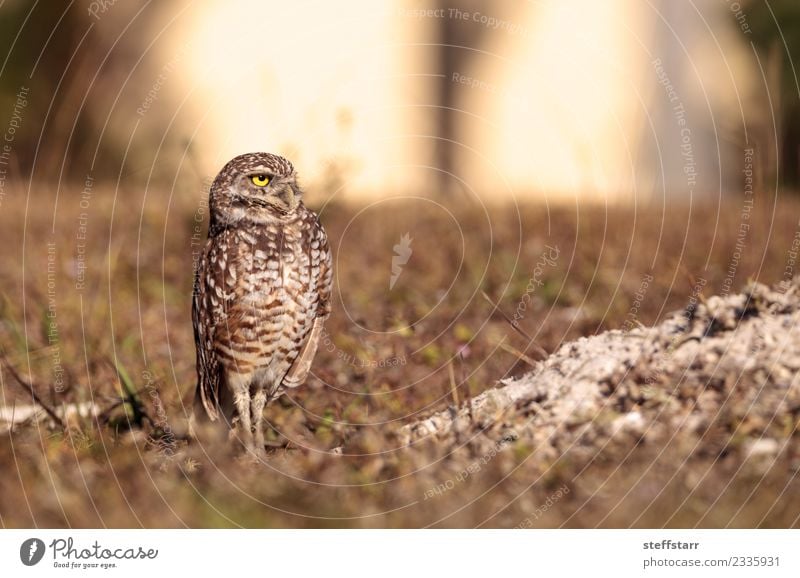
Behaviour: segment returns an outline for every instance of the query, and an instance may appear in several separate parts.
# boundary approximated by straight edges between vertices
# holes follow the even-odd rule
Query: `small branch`
[[[21,377],[11,365],[4,354],[0,358],[0,363],[11,375],[14,380],[29,393],[36,404],[43,408],[46,413],[65,431],[66,427],[63,421],[55,412],[55,411],[42,401],[35,391],[32,383],[28,382]]]
[[[544,349],[534,342],[534,340],[503,312],[499,305],[494,303],[488,295],[484,291],[480,291],[482,295],[488,303],[492,305],[493,307],[517,332],[528,340],[528,345],[536,349],[536,352],[544,359],[550,355]]]
[[[513,354],[519,359],[523,361],[533,368],[537,368],[537,362],[532,359],[512,346],[507,344],[506,344],[504,340],[498,343],[498,346],[509,353]]]
[[[448,370],[451,388],[451,394],[453,398],[454,405],[457,407],[460,405],[457,387],[452,362],[448,363]]]

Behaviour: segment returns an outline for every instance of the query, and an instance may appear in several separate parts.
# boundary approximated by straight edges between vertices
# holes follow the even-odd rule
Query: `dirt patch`
[[[768,469],[782,453],[798,468],[800,459],[796,441],[800,409],[800,280],[770,288],[753,282],[740,294],[702,299],[652,328],[639,327],[628,331],[615,330],[567,343],[522,378],[504,381],[460,407],[444,411],[400,429],[403,441],[414,444],[426,439],[492,446],[514,440],[532,446],[536,460],[547,465],[569,451],[572,461],[585,462],[610,449],[632,451],[641,444],[659,448],[677,448],[682,455],[714,458],[738,453],[744,463],[759,470]]]

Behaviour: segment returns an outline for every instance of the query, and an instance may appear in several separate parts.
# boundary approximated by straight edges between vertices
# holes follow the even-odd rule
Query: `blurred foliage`
[[[800,4],[795,0],[750,0],[742,3],[742,11],[738,13],[732,10],[731,15],[759,51],[763,66],[778,65],[778,78],[768,78],[771,102],[776,109],[780,146],[780,182],[795,189],[800,188],[800,76]]]
[[[90,171],[96,176],[117,175],[130,136],[124,131],[115,129],[114,117],[123,123],[135,121],[135,114],[118,112],[118,99],[130,75],[140,67],[145,33],[162,14],[164,5],[153,3],[111,3],[95,17],[90,13],[102,4],[88,1],[50,0],[43,2],[12,0],[0,5],[0,54],[4,58],[0,70],[0,124],[4,133],[15,114],[20,116],[21,129],[14,134],[12,168],[25,179],[30,175],[38,181],[83,180]],[[17,95],[23,87],[28,89],[25,106],[19,106]],[[31,173],[35,157],[36,171]],[[128,151],[129,158],[138,151]]]
[[[779,46],[783,55],[782,63],[783,81],[789,92],[797,96],[798,90],[795,70],[800,66],[800,62],[795,63],[800,55],[800,3],[793,0],[772,0],[768,3],[763,0],[751,0],[743,4],[744,16],[751,32],[750,36],[756,47],[765,52],[775,45]],[[735,19],[736,14],[732,13]]]

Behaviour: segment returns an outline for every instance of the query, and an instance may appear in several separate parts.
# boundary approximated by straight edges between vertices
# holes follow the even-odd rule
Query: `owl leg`
[[[251,404],[252,420],[254,432],[254,446],[256,455],[260,458],[266,458],[263,424],[263,411],[267,401],[267,393],[263,388],[259,388],[255,393],[252,399]]]
[[[228,383],[233,392],[233,398],[239,425],[238,430],[246,449],[250,452],[254,450],[253,435],[250,408],[249,376],[244,376],[237,374],[229,376]]]

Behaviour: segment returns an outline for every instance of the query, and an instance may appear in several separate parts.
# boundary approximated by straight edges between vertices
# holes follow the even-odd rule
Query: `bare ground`
[[[0,349],[7,365],[0,370],[0,420],[13,415],[18,424],[0,430],[0,527],[112,527],[525,526],[548,527],[794,527],[800,525],[800,494],[795,457],[796,285],[778,291],[751,284],[744,297],[711,298],[725,286],[740,232],[741,206],[733,200],[719,206],[471,206],[460,203],[441,211],[402,201],[370,207],[317,203],[336,252],[335,308],[308,383],[267,408],[271,456],[261,468],[242,462],[228,447],[187,443],[182,437],[194,383],[194,350],[189,312],[196,219],[203,217],[197,186],[166,195],[130,187],[114,203],[114,191],[97,190],[83,218],[79,190],[64,189],[55,212],[55,197],[41,191],[30,208],[21,188],[3,199],[2,244],[21,259],[0,270]],[[782,278],[797,230],[798,201],[758,197],[733,281],[734,292],[750,278],[771,283]],[[414,251],[393,288],[389,287],[394,244],[409,233]],[[65,428],[33,405],[30,390],[20,386],[10,368],[52,408]],[[690,318],[665,313],[686,307],[689,299],[698,302]],[[467,398],[474,400],[471,418],[459,409]],[[84,279],[75,265],[78,256],[85,257]],[[508,322],[520,312],[517,331]]]

